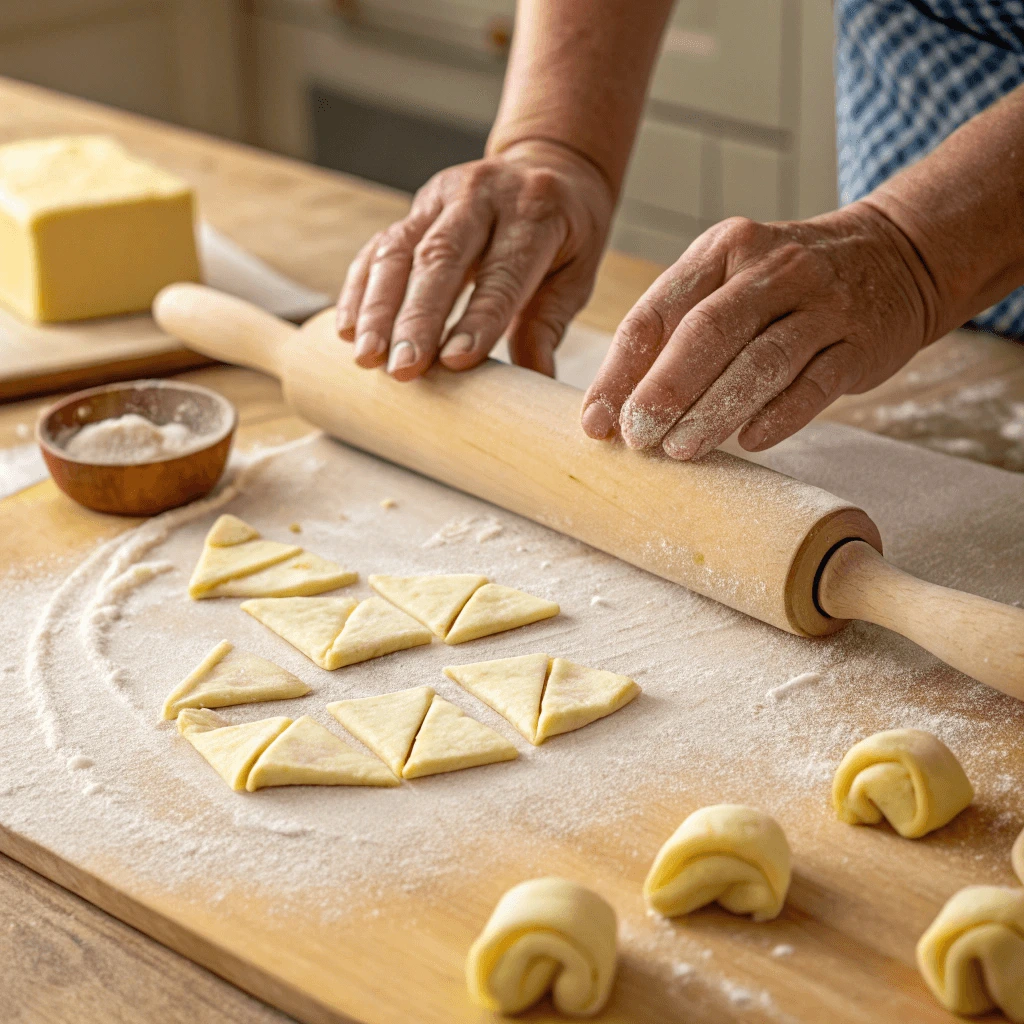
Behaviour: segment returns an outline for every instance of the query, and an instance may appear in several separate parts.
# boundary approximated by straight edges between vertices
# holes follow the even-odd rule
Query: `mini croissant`
[[[514,1015],[532,1005],[550,990],[554,1006],[562,1013],[584,1017],[598,1013],[607,1001],[614,978],[616,962],[616,918],[612,907],[596,893],[576,883],[558,878],[542,878],[521,883],[504,894],[470,951],[466,966],[468,989],[475,1002],[488,1010]]]
[[[875,824],[885,817],[896,831],[905,838],[918,838],[945,825],[973,801],[973,789],[957,759],[943,743],[930,733],[915,729],[901,729],[875,734],[854,745],[843,758],[833,782],[833,804],[840,819],[850,824]]]
[[[653,909],[666,916],[683,915],[715,901],[735,914],[751,914],[755,921],[771,920],[781,912],[791,878],[790,851],[783,831],[774,819],[759,810],[737,805],[717,805],[700,809],[689,816],[659,851],[644,884],[644,898]]]
[[[917,944],[917,959],[921,974],[941,1004],[954,1013],[975,1015],[999,1008],[1013,1024],[1024,1024],[1024,889],[987,886],[974,886],[963,889],[950,899]]]

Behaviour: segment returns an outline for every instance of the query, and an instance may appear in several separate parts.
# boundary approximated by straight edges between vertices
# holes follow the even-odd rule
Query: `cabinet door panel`
[[[122,21],[62,28],[5,42],[0,39],[0,74],[163,119],[178,119],[172,27],[166,13],[150,11]]]
[[[780,199],[782,183],[782,163],[784,156],[777,151],[731,140],[722,140],[721,145],[723,211],[725,216],[742,215],[761,222],[779,219],[783,216]]]
[[[680,0],[668,29],[650,94],[654,99],[719,116],[774,128],[785,128],[782,89],[783,65],[783,0]]]
[[[625,187],[626,196],[644,203],[696,218],[700,209],[700,172],[701,138],[699,134],[677,126],[662,124],[648,120],[641,127],[630,165]]]

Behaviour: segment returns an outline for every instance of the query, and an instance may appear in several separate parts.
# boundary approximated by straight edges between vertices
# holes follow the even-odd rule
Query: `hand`
[[[865,391],[885,380],[937,335],[936,294],[927,269],[901,230],[881,212],[863,201],[808,221],[761,224],[734,217],[705,232],[645,293],[619,327],[610,350],[584,399],[582,425],[592,439],[611,438],[618,427],[627,446],[645,449],[660,446],[669,456],[682,460],[701,458],[742,427],[738,442],[748,450],[764,450],[792,434],[843,393]]]
[[[468,280],[475,284],[467,307],[444,341],[439,360],[451,370],[465,370],[480,363],[511,324],[510,353],[515,363],[553,376],[554,352],[570,319],[589,298],[614,204],[612,189],[594,165],[567,148],[551,142],[521,142],[499,155],[440,171],[418,192],[407,217],[370,239],[350,266],[336,311],[339,337],[356,342],[355,361],[366,368],[386,364],[393,377],[406,382],[424,373],[436,359],[447,317]]]

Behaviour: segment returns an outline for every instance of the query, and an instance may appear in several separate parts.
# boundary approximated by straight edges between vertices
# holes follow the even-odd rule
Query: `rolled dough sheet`
[[[1008,849],[1024,824],[1018,796],[1024,777],[1024,706],[966,679],[901,638],[858,623],[834,637],[809,641],[785,634],[509,513],[320,437],[264,461],[230,502],[169,514],[95,552],[82,564],[33,565],[1,579],[5,596],[0,624],[0,823],[103,876],[139,887],[157,901],[225,916],[236,890],[276,908],[259,926],[272,929],[295,919],[341,949],[357,935],[394,935],[393,913],[415,905],[403,931],[444,919],[464,891],[480,892],[479,913],[514,881],[558,870],[605,891],[635,875],[636,898],[621,904],[623,953],[671,986],[678,962],[696,963],[706,983],[673,990],[696,1020],[731,1020],[725,983],[753,984],[743,965],[754,952],[733,956],[730,936],[664,929],[644,917],[638,889],[646,868],[678,822],[701,804],[732,802],[758,806],[782,823],[808,885],[794,885],[792,906],[826,916],[839,928],[876,912],[865,877],[890,835],[836,823],[828,803],[832,776],[846,749],[869,733],[911,725],[935,733],[958,755],[977,790],[975,805],[923,844],[901,843],[901,858],[885,861],[894,886],[919,895],[911,915],[896,909],[871,937],[913,975],[912,945],[949,893],[966,884],[1011,884]],[[243,798],[216,783],[202,757],[184,757],[169,723],[155,727],[166,694],[223,637],[299,676],[316,696],[229,709],[232,723],[321,713],[328,702],[428,685],[515,744],[520,759],[494,769],[458,772],[385,790],[350,787],[286,787]],[[193,603],[182,595],[207,530],[220,512],[230,512],[278,537],[301,516],[303,545],[361,574],[351,598],[370,597],[367,574],[477,573],[561,604],[561,616],[455,648],[437,643],[333,673],[322,671],[229,601]],[[811,427],[759,460],[853,500],[876,518],[893,562],[923,577],[1008,602],[1024,600],[1024,478],[842,427]],[[644,693],[616,714],[533,749],[498,715],[443,675],[455,652],[474,662],[544,651],[634,677]],[[887,981],[878,960],[865,957],[843,969],[868,992]],[[808,671],[821,680],[775,701],[768,691]],[[455,528],[472,521],[500,523],[501,531]],[[722,955],[703,960],[701,950],[719,942]]]

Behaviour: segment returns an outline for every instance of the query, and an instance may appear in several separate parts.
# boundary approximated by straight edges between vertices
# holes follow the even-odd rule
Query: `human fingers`
[[[356,319],[356,362],[363,367],[379,366],[386,361],[394,321],[403,300],[416,246],[440,212],[438,205],[424,203],[420,208],[415,205],[407,217],[381,232],[370,252],[367,276]]]
[[[803,292],[803,283],[792,275],[774,273],[762,262],[742,270],[686,313],[651,367],[624,404],[620,416],[620,428],[627,445],[636,448],[650,448],[661,444],[667,433],[717,379],[748,343],[775,321],[789,314],[798,304]]]
[[[368,277],[371,255],[379,240],[379,235],[374,235],[359,251],[350,264],[336,305],[336,327],[339,337],[346,341],[354,341],[355,337],[358,312]]]
[[[864,373],[864,359],[860,349],[846,341],[840,341],[818,353],[788,387],[755,415],[741,432],[738,439],[741,446],[748,451],[760,451],[771,447],[806,425],[819,413],[839,397],[857,387]]]
[[[679,261],[661,275],[635,304],[616,330],[611,346],[583,400],[581,423],[586,434],[595,439],[606,439],[614,436],[623,405],[650,369],[684,316],[695,304],[708,296],[723,283],[726,271],[725,253],[703,235],[683,255]]]
[[[524,308],[537,291],[549,270],[562,242],[558,224],[552,221],[537,223],[500,216],[495,226],[493,238],[478,266],[473,289],[467,307],[450,332],[441,354],[442,362],[451,369],[465,369],[483,360],[513,320]]]
[[[773,323],[741,350],[727,367],[666,434],[662,447],[667,455],[680,460],[699,458],[719,445],[787,387],[818,351],[838,340],[836,332],[827,315],[817,312],[798,311]]]
[[[596,270],[596,259],[574,261],[547,278],[515,319],[509,338],[509,354],[513,364],[553,377],[555,373],[555,351],[561,342],[570,321],[586,302],[591,290]]]
[[[415,249],[404,298],[394,324],[387,371],[398,380],[411,380],[426,371],[434,361],[447,318],[464,286],[468,270],[478,259],[491,231],[493,214],[488,203],[466,201],[450,205],[427,231]]]

